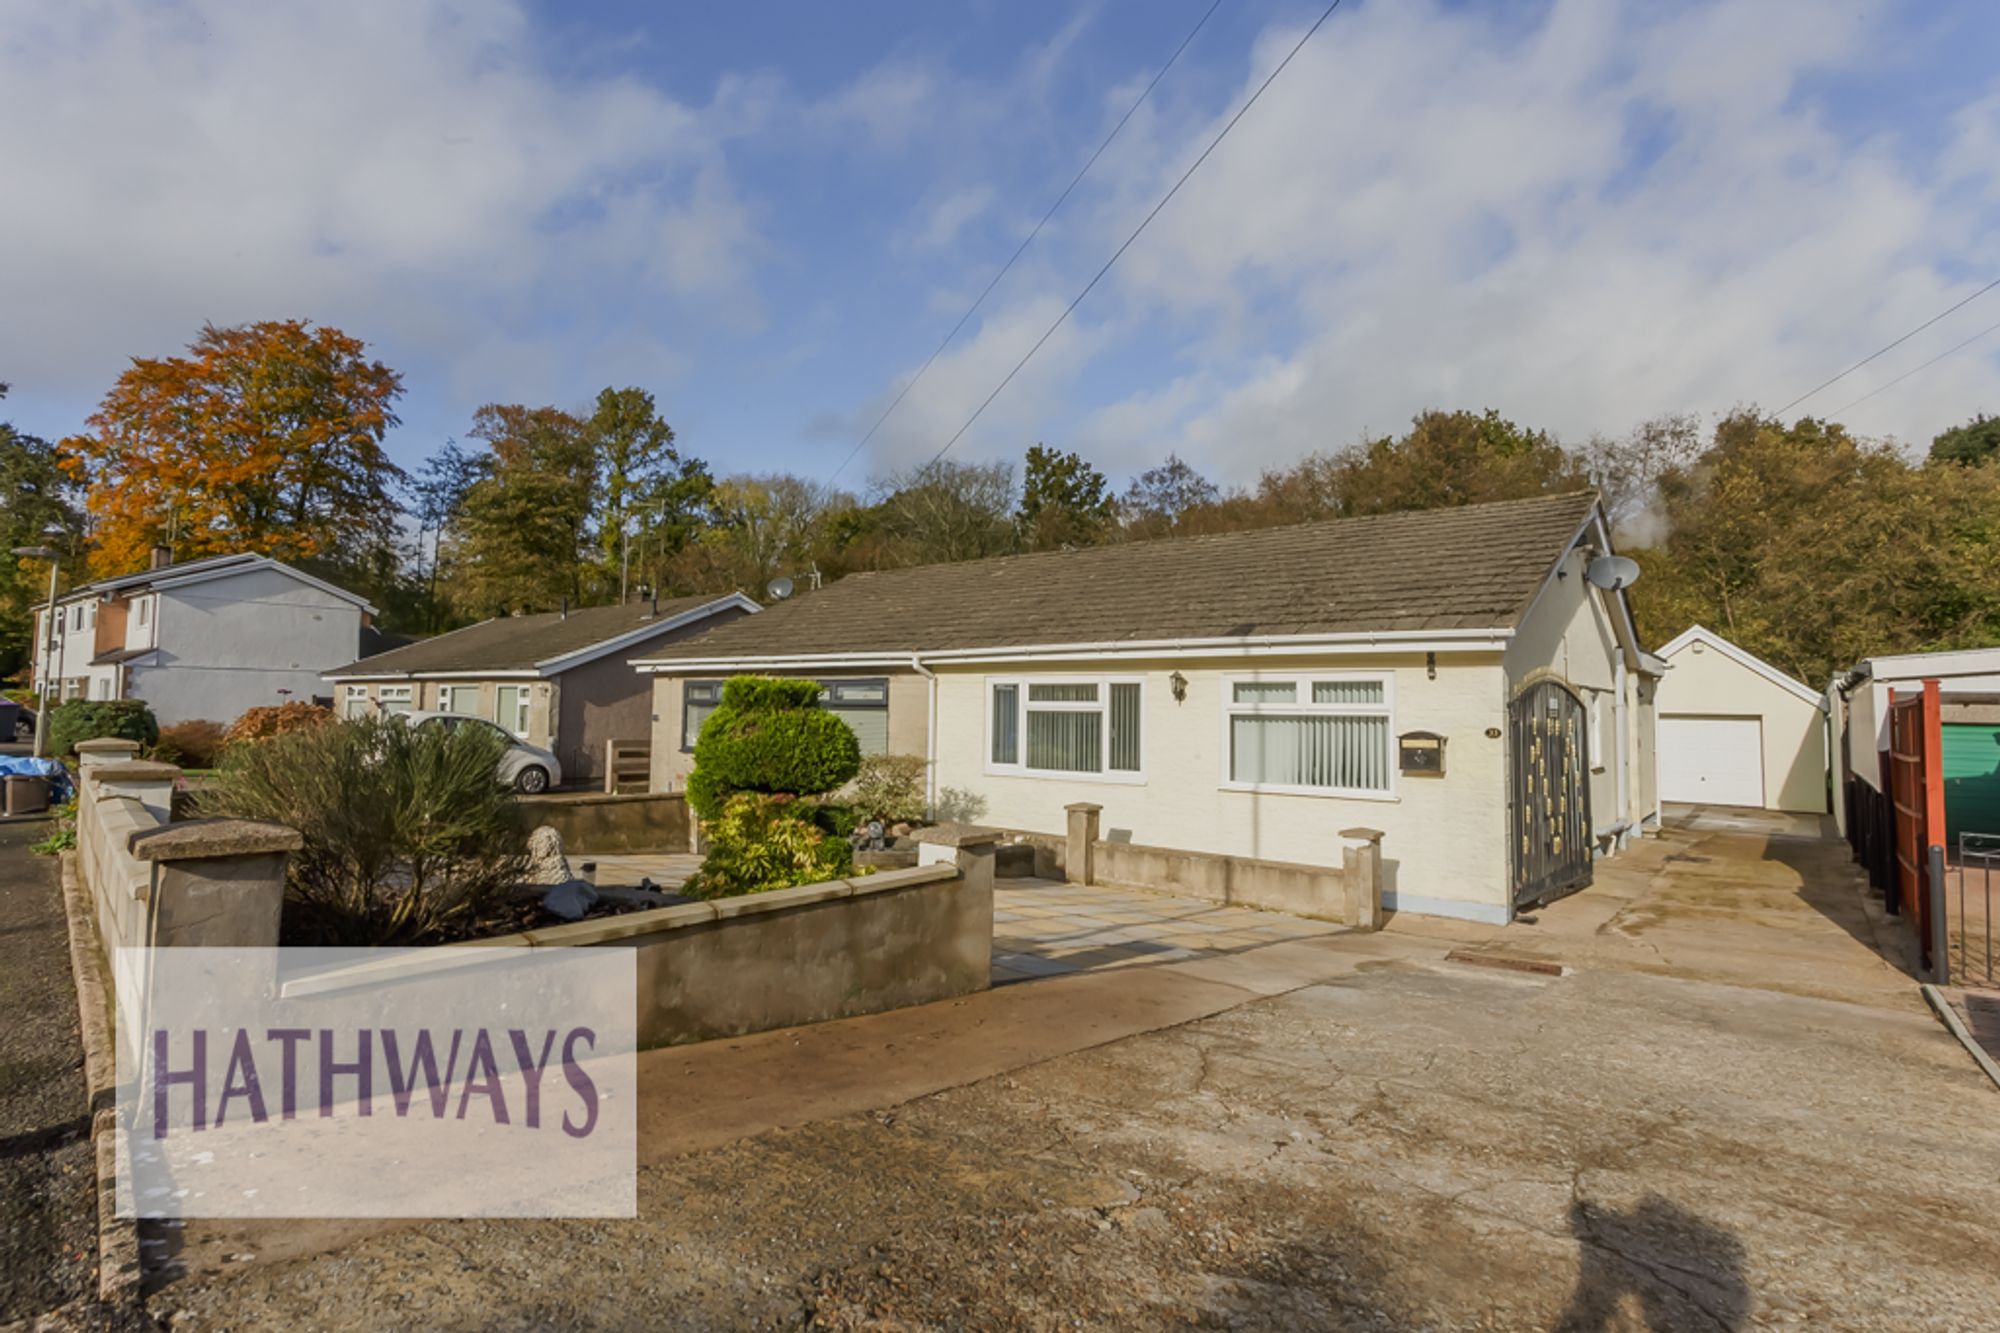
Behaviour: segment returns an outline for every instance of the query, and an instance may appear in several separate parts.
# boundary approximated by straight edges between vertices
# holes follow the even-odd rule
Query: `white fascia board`
[[[641,671],[678,675],[736,669],[907,666],[917,661],[932,665],[1091,661],[1143,658],[1252,658],[1327,655],[1346,656],[1385,653],[1490,653],[1503,651],[1514,636],[1512,630],[1480,629],[1340,634],[1336,635],[1241,637],[1035,645],[889,653],[831,654],[693,659],[635,659],[632,664]]]
[[[761,607],[740,591],[668,618],[647,623],[614,638],[536,664],[536,672],[545,677],[555,675],[631,647],[648,639],[720,613],[731,608],[741,608],[753,613],[761,611]]]
[[[1863,674],[1876,680],[1904,680],[1962,675],[1980,675],[2000,673],[2000,648],[1948,650],[1931,653],[1888,655],[1865,659],[1858,668]]]
[[[1826,699],[1808,686],[1701,625],[1697,624],[1690,627],[1661,648],[1658,656],[1669,659],[1693,643],[1699,642],[1721,653],[1732,661],[1800,698],[1824,709]]]

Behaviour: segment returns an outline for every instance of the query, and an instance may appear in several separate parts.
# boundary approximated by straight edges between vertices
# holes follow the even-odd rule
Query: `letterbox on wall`
[[[1445,771],[1444,754],[1446,738],[1435,733],[1419,731],[1406,733],[1399,737],[1399,768],[1404,775],[1442,777]]]

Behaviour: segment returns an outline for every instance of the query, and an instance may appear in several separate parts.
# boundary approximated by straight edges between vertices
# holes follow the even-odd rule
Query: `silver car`
[[[497,772],[499,779],[525,794],[544,793],[562,782],[562,771],[556,756],[546,749],[528,744],[487,719],[448,712],[416,710],[403,715],[412,726],[437,726],[449,731],[464,726],[486,728],[505,739],[508,748],[499,761]]]

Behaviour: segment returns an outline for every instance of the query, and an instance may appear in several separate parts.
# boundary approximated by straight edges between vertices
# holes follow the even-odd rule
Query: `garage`
[[[1668,668],[1658,688],[1658,782],[1663,802],[1746,807],[1811,814],[1828,812],[1828,748],[1824,701],[1820,693],[1710,630],[1695,625],[1659,650]]]
[[[1723,805],[1762,808],[1765,804],[1762,723],[1759,717],[1662,715],[1659,719],[1660,785],[1662,799],[1668,802]]]

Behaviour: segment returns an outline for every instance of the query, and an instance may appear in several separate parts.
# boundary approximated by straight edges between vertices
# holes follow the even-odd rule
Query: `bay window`
[[[993,771],[1114,778],[1137,778],[1143,771],[1143,685],[1139,680],[1136,679],[988,680],[988,768]]]
[[[1390,678],[1382,675],[1262,674],[1225,680],[1225,742],[1226,786],[1250,790],[1377,797],[1390,796],[1393,754]]]

